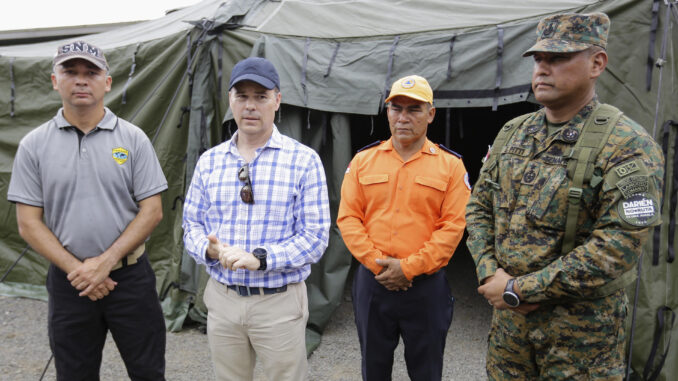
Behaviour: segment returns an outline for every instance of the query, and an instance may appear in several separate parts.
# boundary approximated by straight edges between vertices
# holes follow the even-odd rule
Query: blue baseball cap
[[[257,83],[267,89],[280,88],[279,76],[273,64],[267,59],[259,57],[249,57],[239,62],[233,67],[229,84],[229,90],[240,81],[248,80]]]

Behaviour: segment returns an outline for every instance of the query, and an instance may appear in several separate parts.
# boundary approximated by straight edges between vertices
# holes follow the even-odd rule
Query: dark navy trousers
[[[164,320],[156,289],[156,278],[145,253],[137,263],[111,272],[110,277],[119,284],[108,296],[93,302],[87,297],[78,296],[79,291],[72,287],[64,272],[51,264],[47,275],[48,304],[48,331],[51,347],[54,357],[58,380],[81,381],[99,380],[99,374],[102,357],[102,352],[109,329],[127,369],[130,380],[164,380],[166,335]]]
[[[412,287],[406,291],[389,291],[375,280],[373,272],[360,265],[355,274],[352,293],[355,318],[362,354],[362,375],[364,381],[374,381],[391,380],[394,352],[401,336],[404,344],[404,355],[410,379],[414,381],[427,381],[442,380],[443,356],[447,333],[452,320],[454,300],[451,296],[444,269],[429,276],[416,277]]]

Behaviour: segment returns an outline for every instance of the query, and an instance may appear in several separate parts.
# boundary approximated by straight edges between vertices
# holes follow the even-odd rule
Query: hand
[[[231,271],[235,271],[242,268],[252,271],[257,270],[260,266],[260,260],[256,258],[253,254],[246,251],[238,247],[232,246],[223,247],[219,259],[222,265],[223,266]]]
[[[390,291],[405,291],[412,286],[412,282],[405,277],[400,264],[400,260],[395,258],[387,257],[383,259],[376,259],[377,264],[384,267],[380,273],[375,278],[377,281]]]
[[[108,295],[114,289],[118,282],[113,281],[109,276],[101,283],[94,288],[91,292],[86,295],[80,295],[83,296],[87,296],[90,300],[95,301],[103,298]]]
[[[493,307],[501,310],[511,308],[511,310],[524,315],[535,310],[539,307],[539,304],[521,303],[518,307],[514,308],[509,307],[503,299],[503,293],[506,287],[507,281],[513,277],[505,272],[502,268],[498,268],[494,275],[486,278],[484,284],[478,288],[478,292],[484,296],[490,303]],[[514,282],[514,290],[519,297],[522,296],[517,288],[517,284]]]
[[[214,234],[207,235],[207,238],[209,243],[206,252],[207,256],[212,259],[219,260],[220,258],[220,253],[223,247],[228,245],[220,243],[218,239]]]
[[[110,264],[106,257],[103,254],[96,257],[87,258],[77,267],[68,274],[67,277],[73,287],[80,291],[79,296],[87,296],[100,284],[109,276],[113,264]]]

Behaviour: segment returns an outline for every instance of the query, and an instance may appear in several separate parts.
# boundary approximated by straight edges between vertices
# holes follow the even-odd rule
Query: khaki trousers
[[[260,358],[266,378],[271,381],[295,381],[306,380],[308,367],[306,354],[305,331],[308,315],[307,289],[304,282],[289,284],[286,292],[268,295],[242,296],[210,277],[205,290],[204,300],[208,310],[207,332],[210,351],[217,380],[232,381],[252,381],[256,357]]]

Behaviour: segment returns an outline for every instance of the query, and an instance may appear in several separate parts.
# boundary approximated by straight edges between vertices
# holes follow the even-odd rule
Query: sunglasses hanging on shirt
[[[254,204],[253,194],[251,181],[249,173],[249,163],[245,163],[238,171],[238,177],[240,181],[244,182],[244,184],[240,191],[240,197],[243,202],[249,204]]]

